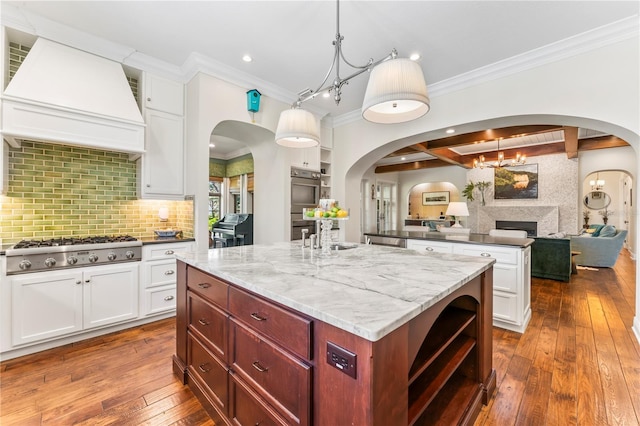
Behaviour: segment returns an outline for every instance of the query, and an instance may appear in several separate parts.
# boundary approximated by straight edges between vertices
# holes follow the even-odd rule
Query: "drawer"
[[[240,379],[235,374],[231,373],[229,382],[230,386],[230,395],[229,416],[234,425],[249,426],[259,425],[262,426],[283,426],[288,424],[285,420],[278,416],[278,414]]]
[[[198,341],[194,336],[189,333],[188,336],[188,362],[187,360],[189,374],[203,384],[212,401],[226,414],[229,400],[228,387],[229,376],[228,371],[225,366]]]
[[[502,247],[492,246],[476,246],[469,244],[457,244],[454,250],[455,253],[473,256],[490,257],[496,259],[496,263],[513,264],[517,264],[519,255],[520,255],[521,251],[517,249],[510,249]]]
[[[260,298],[238,289],[231,287],[229,291],[229,311],[231,315],[241,320],[246,324],[305,359],[311,359],[312,353],[311,345],[312,333],[312,321],[281,308]]]
[[[228,284],[225,283],[213,277],[194,268],[189,267],[187,271],[187,285],[188,289],[194,291],[210,301],[216,304],[223,309],[227,309],[228,291]]]
[[[168,261],[153,262],[149,262],[145,265],[147,269],[148,279],[146,286],[150,287],[167,284],[176,284],[176,260],[166,260]]]
[[[311,424],[311,393],[312,371],[311,367],[269,341],[264,339],[253,331],[232,319],[230,319],[230,368],[255,389],[263,389],[265,394],[264,398],[273,406],[292,424],[307,425]]]
[[[166,286],[156,287],[145,290],[146,305],[144,311],[146,315],[150,315],[164,312],[174,310],[176,309],[176,284]]]
[[[406,248],[413,249],[419,251],[436,252],[443,253],[452,253],[453,249],[453,244],[444,242],[437,241],[419,240],[412,240],[408,239]]]
[[[493,296],[493,318],[512,323],[519,324],[520,321],[518,317],[518,299],[516,295],[497,291],[494,291]]]
[[[191,292],[187,292],[188,306],[188,327],[191,332],[199,337],[218,356],[223,360],[227,360],[227,352],[228,315],[224,312]]]
[[[176,252],[182,252],[191,251],[193,247],[193,243],[173,243],[169,244],[149,244],[143,246],[143,259],[147,260],[169,258],[173,258]]]

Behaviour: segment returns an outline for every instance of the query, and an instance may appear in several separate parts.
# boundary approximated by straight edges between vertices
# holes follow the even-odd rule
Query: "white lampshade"
[[[168,221],[169,216],[169,212],[167,207],[160,207],[158,213],[158,214],[160,221]]]
[[[296,108],[283,111],[280,116],[275,136],[276,143],[285,147],[302,148],[313,147],[319,145],[320,141],[320,133],[315,116],[311,113],[300,108]]]
[[[388,124],[393,123],[400,123],[416,119],[427,113],[431,107],[427,92],[427,88],[421,67],[418,63],[405,58],[397,58],[385,61],[373,68],[369,79],[362,107],[362,115],[364,119],[371,122]]]
[[[456,224],[451,226],[457,227],[461,227],[457,218],[464,216],[469,216],[468,208],[466,202],[450,202],[448,206],[445,215],[452,216],[456,217]]]

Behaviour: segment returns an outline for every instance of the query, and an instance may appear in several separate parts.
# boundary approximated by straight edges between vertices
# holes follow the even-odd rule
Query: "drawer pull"
[[[425,250],[428,251],[433,251],[435,250],[431,247],[426,247]]]
[[[480,254],[480,256],[485,257],[491,257],[491,254],[489,253],[484,252]]]
[[[166,275],[172,275],[176,272],[173,270],[168,270],[163,273]]]
[[[252,364],[255,369],[260,372],[264,372],[268,371],[268,368],[264,367],[260,365],[259,361],[256,361]]]
[[[209,322],[204,319],[199,319],[198,322],[199,323],[203,326],[205,326],[209,325]]]
[[[172,250],[166,250],[165,253],[165,255],[170,255],[174,254],[174,251]]]
[[[211,287],[212,286],[208,283],[199,283],[198,286],[199,287],[202,289],[206,289]]]
[[[207,363],[206,363],[198,366],[198,368],[202,373],[206,373],[210,371],[212,367],[208,367],[210,365]],[[206,368],[207,366],[208,368]]]
[[[250,317],[257,321],[265,321],[268,319],[266,318],[261,316],[256,313],[251,313]]]
[[[163,299],[166,301],[170,301],[174,299],[174,296],[170,295],[168,296],[167,296]]]

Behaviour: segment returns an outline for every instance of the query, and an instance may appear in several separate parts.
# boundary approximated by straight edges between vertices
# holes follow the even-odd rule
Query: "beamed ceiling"
[[[376,163],[375,173],[383,173],[423,169],[455,165],[466,168],[472,168],[474,160],[480,155],[485,155],[485,162],[490,163],[496,160],[498,149],[504,153],[505,160],[513,158],[519,153],[529,158],[544,155],[564,153],[569,159],[578,157],[578,153],[593,150],[629,146],[627,142],[614,136],[600,134],[584,129],[573,127],[550,125],[528,125],[501,128],[450,136],[445,138],[421,142],[398,150],[388,155]]]

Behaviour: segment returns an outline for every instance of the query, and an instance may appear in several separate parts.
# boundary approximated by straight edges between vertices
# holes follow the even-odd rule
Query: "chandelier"
[[[518,152],[516,155],[516,157],[510,160],[505,160],[504,154],[500,149],[500,139],[495,139],[498,145],[497,152],[497,160],[492,163],[490,162],[486,162],[484,155],[480,155],[477,159],[474,159],[473,164],[473,168],[478,168],[482,169],[486,167],[491,168],[501,168],[505,166],[511,166],[524,165],[526,162],[526,155],[522,155]]]
[[[345,58],[341,48],[344,37],[340,34],[339,27],[340,17],[339,0],[336,0],[336,30],[333,60],[322,82],[313,90],[308,88],[298,93],[298,99],[292,104],[291,109],[282,112],[276,130],[276,142],[283,146],[300,148],[316,146],[320,143],[320,133],[318,123],[314,115],[308,111],[301,108],[301,104],[323,93],[332,94],[337,106],[341,100],[342,88],[351,79],[366,72],[370,73],[362,107],[362,115],[365,120],[376,123],[400,123],[417,119],[429,111],[430,105],[423,73],[419,64],[406,58],[398,58],[395,48],[385,57],[376,61],[371,58],[364,66],[354,65]],[[356,71],[344,78],[340,77],[340,67],[341,61]],[[327,83],[331,74],[335,68],[335,76],[331,82]]]
[[[589,184],[591,185],[592,191],[600,191],[603,189],[605,182],[604,180],[600,180],[598,175],[600,174],[596,173],[596,179],[594,180],[590,180]]]

